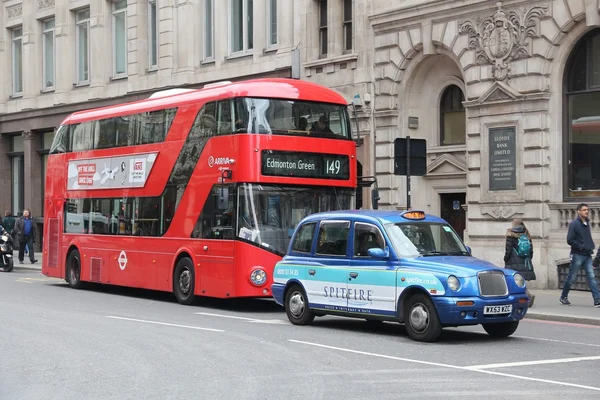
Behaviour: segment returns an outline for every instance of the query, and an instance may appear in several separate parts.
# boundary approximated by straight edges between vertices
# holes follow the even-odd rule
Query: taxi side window
[[[380,230],[374,225],[362,223],[356,223],[354,231],[354,257],[368,257],[368,250],[372,248],[385,248],[385,242]]]
[[[292,246],[292,250],[296,252],[310,253],[315,229],[317,223],[308,223],[301,226],[295,238]]]
[[[326,221],[320,223],[316,254],[323,255],[346,256],[346,252],[350,222],[348,221]]]

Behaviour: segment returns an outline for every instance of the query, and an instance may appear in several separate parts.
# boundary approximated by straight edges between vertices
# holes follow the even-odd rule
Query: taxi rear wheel
[[[484,329],[490,336],[497,337],[507,337],[513,334],[517,329],[520,321],[511,321],[513,322],[497,323],[483,324]]]
[[[310,309],[308,304],[307,297],[303,289],[298,285],[293,285],[287,290],[285,300],[285,310],[289,320],[296,325],[306,325],[311,323],[314,319],[315,315]]]
[[[410,297],[407,301],[404,308],[404,319],[406,331],[411,339],[423,342],[431,342],[437,340],[441,333],[442,328],[436,308],[430,298],[424,294],[419,293]]]

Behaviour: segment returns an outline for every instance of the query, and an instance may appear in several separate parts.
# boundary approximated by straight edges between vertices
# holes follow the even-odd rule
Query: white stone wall
[[[0,113],[13,113],[30,109],[51,107],[55,105],[81,103],[94,99],[108,98],[159,88],[215,81],[249,75],[266,73],[291,67],[291,50],[296,44],[305,42],[294,16],[302,7],[301,2],[278,1],[278,45],[267,50],[267,0],[254,0],[254,48],[251,54],[240,57],[230,57],[228,50],[228,0],[214,0],[214,61],[203,62],[204,2],[200,0],[158,0],[159,61],[157,71],[148,71],[148,2],[144,0],[128,0],[127,13],[127,78],[114,80],[112,74],[112,12],[110,0],[4,0],[0,7],[0,25],[7,29],[0,29]],[[91,13],[90,23],[91,73],[90,84],[74,88],[76,69],[75,10],[89,6]],[[54,91],[42,93],[41,63],[42,47],[41,19],[52,16],[56,19],[56,86]],[[12,88],[10,27],[23,26],[24,93],[21,98],[10,99]]]
[[[376,172],[386,190],[382,192],[382,203],[388,208],[403,208],[406,203],[404,177],[393,176],[393,142],[395,138],[408,136],[428,139],[428,177],[413,179],[413,206],[439,213],[438,195],[447,189],[467,192],[467,242],[472,246],[475,255],[501,265],[504,248],[504,234],[514,216],[523,218],[534,237],[535,261],[538,278],[534,287],[557,287],[556,265],[568,262],[569,249],[566,243],[566,228],[570,214],[560,210],[572,210],[576,206],[563,203],[563,86],[564,68],[572,49],[582,35],[600,24],[599,4],[597,0],[503,1],[499,10],[495,1],[412,1],[408,0],[392,6],[383,1],[374,1],[374,14],[369,17],[373,28],[374,69],[376,85],[375,106],[375,156]],[[439,111],[436,107],[442,88],[453,76],[466,95],[467,123],[466,146],[439,147]],[[501,191],[489,189],[489,128],[516,126],[516,190]],[[468,30],[469,26],[483,38],[482,22],[499,20],[503,16],[520,28],[509,40],[518,52],[502,54],[496,42],[486,49]],[[408,116],[419,116],[419,129],[407,129]],[[436,171],[452,175],[440,180],[433,177]],[[594,235],[600,245],[600,232],[595,230]]]

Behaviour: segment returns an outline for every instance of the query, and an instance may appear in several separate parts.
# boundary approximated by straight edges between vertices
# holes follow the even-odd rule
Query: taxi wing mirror
[[[387,259],[389,256],[389,247],[385,246],[387,247],[385,249],[377,248],[372,248],[367,251],[367,254],[371,257],[381,259]]]
[[[472,255],[472,250],[470,246],[466,246],[466,249],[469,255]]]

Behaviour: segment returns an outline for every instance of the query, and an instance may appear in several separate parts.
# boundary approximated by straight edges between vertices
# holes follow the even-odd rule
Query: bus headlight
[[[456,276],[450,275],[447,279],[448,286],[451,290],[456,291],[458,291],[460,288],[460,282]]]
[[[525,281],[522,275],[518,273],[515,273],[514,275],[514,279],[517,286],[521,288],[525,287]]]
[[[251,283],[257,286],[261,286],[261,285],[265,284],[266,280],[267,280],[267,276],[266,272],[262,269],[259,268],[252,271],[250,275],[250,279]]]

